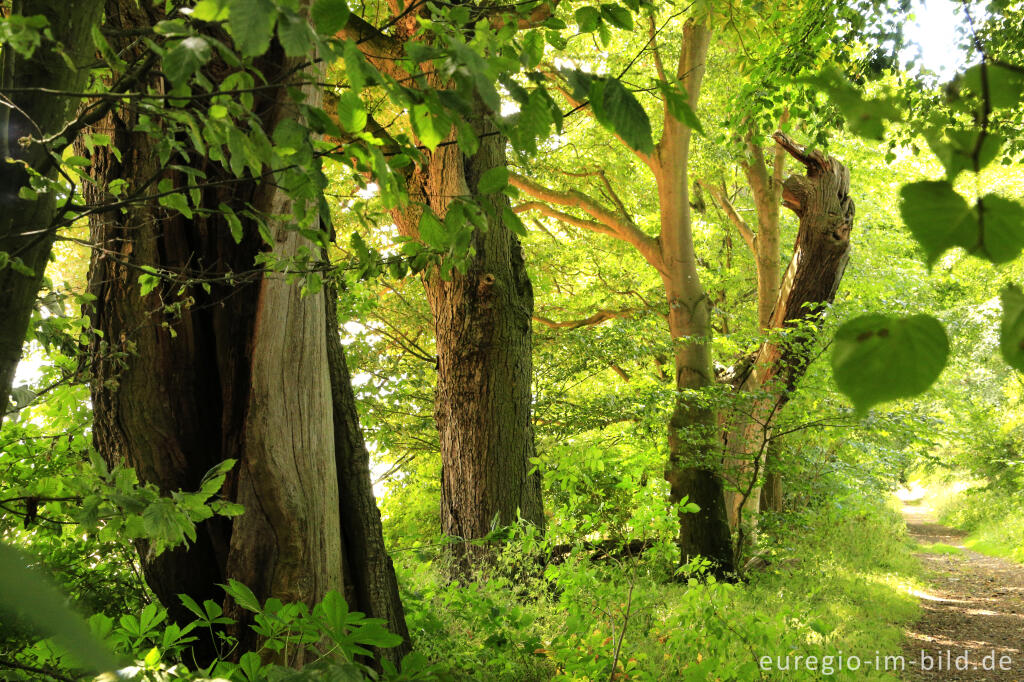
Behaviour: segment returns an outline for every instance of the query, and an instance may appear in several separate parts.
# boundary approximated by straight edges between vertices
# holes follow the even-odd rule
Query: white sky
[[[913,6],[915,19],[904,28],[907,41],[917,44],[900,54],[905,60],[919,51],[922,67],[940,76],[942,80],[949,80],[959,67],[963,66],[963,54],[957,47],[960,41],[957,28],[965,22],[964,14],[955,12],[959,4],[950,0],[917,0]]]

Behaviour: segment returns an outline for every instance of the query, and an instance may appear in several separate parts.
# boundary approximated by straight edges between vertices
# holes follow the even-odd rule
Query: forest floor
[[[905,491],[903,513],[910,536],[920,547],[917,557],[923,562],[928,588],[916,593],[922,604],[922,616],[906,633],[903,650],[906,663],[905,680],[984,680],[995,681],[1024,680],[1024,566],[1007,559],[988,556],[971,551],[963,546],[966,533],[938,524],[931,509],[922,504],[920,495]]]

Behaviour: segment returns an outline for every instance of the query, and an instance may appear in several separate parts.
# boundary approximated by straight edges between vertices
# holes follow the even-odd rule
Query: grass
[[[930,554],[953,555],[962,554],[964,549],[943,543],[922,544],[918,543],[915,548],[915,551]]]

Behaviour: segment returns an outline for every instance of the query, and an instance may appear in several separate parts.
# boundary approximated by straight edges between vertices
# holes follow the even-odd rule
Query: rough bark
[[[58,211],[57,200],[53,193],[45,193],[33,201],[18,198],[18,188],[29,186],[26,166],[50,178],[56,177],[56,169],[48,150],[38,142],[22,146],[20,139],[30,137],[37,139],[58,133],[77,109],[79,98],[50,95],[40,90],[81,91],[89,71],[85,68],[72,69],[54,49],[51,42],[45,41],[31,58],[26,58],[5,44],[0,52],[0,251],[12,258],[18,257],[33,275],[22,274],[10,267],[0,268],[0,338],[0,423],[6,414],[9,396],[27,329],[56,233],[52,226]],[[46,17],[54,40],[63,45],[74,64],[86,64],[91,50],[90,29],[98,19],[103,0],[15,0],[11,12],[23,16],[41,15]]]
[[[410,640],[393,565],[384,544],[380,513],[377,507],[371,480],[369,456],[359,424],[354,394],[341,340],[336,305],[337,293],[332,285],[327,288],[326,307],[327,353],[331,384],[336,467],[339,493],[345,597],[348,603],[368,616],[386,620],[390,631],[403,637],[405,642],[397,647],[377,650],[378,655],[397,664],[410,649]]]
[[[259,269],[253,262],[262,251],[284,260],[308,244],[282,217],[268,221],[273,245],[264,245],[253,222],[245,220],[242,241],[236,244],[224,217],[214,210],[188,219],[149,201],[120,212],[100,212],[90,217],[91,239],[96,244],[90,268],[90,289],[97,298],[92,316],[104,339],[94,347],[94,432],[97,448],[110,461],[135,466],[140,479],[167,491],[196,488],[204,472],[226,458],[238,459],[222,493],[246,507],[241,517],[202,522],[195,544],[156,556],[140,547],[146,580],[177,621],[192,620],[175,596],[183,592],[198,599],[224,600],[219,584],[232,577],[248,585],[258,598],[315,603],[329,590],[340,590],[351,599],[350,608],[386,618],[394,631],[407,636],[391,563],[384,554],[379,517],[369,486],[369,471],[332,309],[323,292],[305,296],[280,273]],[[101,123],[122,153],[121,162],[107,149],[97,149],[91,160],[96,186],[86,186],[86,200],[94,204],[111,198],[102,190],[113,177],[127,180],[131,191],[161,177],[185,180],[159,165],[152,138],[132,131],[137,113],[128,107],[113,112]],[[237,180],[217,164],[197,155],[191,161],[214,185],[203,190],[202,207],[251,205],[267,216],[290,216],[294,204],[273,178]],[[283,82],[302,70],[302,60],[285,58],[274,49],[258,64],[269,82],[283,87],[259,91],[255,104],[265,131],[273,131],[278,122],[300,114]],[[138,280],[142,266],[207,280],[209,288],[167,281],[145,297],[139,295]],[[111,0],[107,6],[107,24],[128,31],[149,21],[131,0]],[[241,653],[252,645],[254,636],[244,625],[249,615],[229,601],[225,611],[240,620]],[[316,88],[310,88],[305,101],[315,103]],[[222,277],[235,272],[233,283]]]
[[[774,136],[780,147],[806,167],[806,175],[791,175],[782,186],[782,203],[799,217],[799,227],[792,258],[781,281],[780,290],[769,321],[769,330],[804,329],[818,319],[824,306],[833,301],[848,262],[855,207],[849,195],[850,172],[837,160],[817,150],[809,152],[780,131]],[[725,448],[730,458],[744,463],[731,473],[735,489],[729,493],[729,514],[734,527],[739,523],[745,504],[755,511],[760,497],[752,471],[760,467],[771,437],[771,428],[774,417],[785,403],[807,366],[807,345],[814,338],[801,333],[791,334],[784,340],[777,333],[770,335],[758,350],[748,369],[732,380],[735,387],[754,397],[746,407],[745,414],[734,420],[726,436]]]
[[[437,362],[435,413],[442,463],[440,528],[444,534],[467,540],[485,537],[494,523],[509,524],[520,518],[543,528],[540,472],[530,473],[534,444],[531,410],[533,293],[520,242],[505,226],[500,213],[510,205],[504,193],[475,197],[488,213],[488,230],[474,232],[471,243],[475,253],[464,274],[454,269],[446,280],[433,268],[424,275],[424,284],[434,320]],[[478,152],[465,155],[452,135],[432,152],[425,152],[426,161],[412,170],[406,182],[412,199],[409,206],[391,213],[401,234],[418,239],[418,225],[424,206],[443,219],[454,198],[475,195],[479,177],[489,169],[506,165],[505,150],[508,140],[490,125],[485,107],[478,101],[472,105],[466,122],[479,138]],[[437,91],[450,86],[431,65],[422,77],[412,78],[401,67],[404,39],[430,40],[419,32],[418,11],[409,11],[395,1],[390,6],[397,18],[390,37],[354,15],[341,34],[357,41],[366,58],[382,71],[407,83],[424,82]],[[465,571],[473,564],[476,551],[464,542],[453,545],[457,571]]]
[[[424,283],[434,319],[438,373],[435,400],[435,414],[442,458],[441,531],[447,535],[469,540],[484,537],[494,524],[511,524],[519,518],[542,527],[544,523],[539,472],[530,473],[534,444],[531,409],[533,293],[519,240],[504,225],[500,217],[509,200],[501,193],[482,199],[490,216],[487,232],[475,231],[471,242],[476,253],[464,275],[454,270],[447,281],[435,271],[426,274]],[[473,193],[481,175],[488,169],[505,165],[505,137],[491,133],[481,138],[479,152],[468,157],[454,145],[439,147],[409,181],[410,191],[420,206],[429,205],[436,214],[444,216],[451,198]],[[421,209],[413,208],[394,213],[401,233],[415,237]],[[468,545],[457,544],[455,553],[467,568],[473,553]]]

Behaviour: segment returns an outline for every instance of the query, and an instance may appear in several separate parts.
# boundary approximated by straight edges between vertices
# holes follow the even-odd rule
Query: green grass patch
[[[915,547],[915,551],[924,553],[933,554],[955,555],[964,553],[962,548],[942,543],[922,544],[918,543]]]

